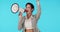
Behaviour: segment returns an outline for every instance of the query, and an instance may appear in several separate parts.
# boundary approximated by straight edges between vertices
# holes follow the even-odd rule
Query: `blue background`
[[[60,0],[40,0],[41,10],[41,16],[39,20],[38,19],[38,24],[37,24],[39,29],[40,29],[41,32],[60,32]],[[25,4],[28,2],[34,3],[33,4],[35,7],[35,9],[33,13],[34,14],[38,13],[37,12],[36,7],[37,9],[36,4],[36,0],[0,0],[0,32],[18,32],[18,21],[19,17],[18,16],[19,12],[15,14],[14,15],[11,11],[11,5],[14,3],[18,3],[20,7],[25,8]],[[23,30],[19,31],[21,32]],[[25,15],[25,14],[24,13],[24,15]]]

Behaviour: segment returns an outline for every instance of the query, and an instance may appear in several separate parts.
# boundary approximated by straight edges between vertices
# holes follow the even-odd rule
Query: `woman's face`
[[[31,14],[33,10],[31,7],[32,6],[28,4],[26,7],[27,12],[25,13],[30,14]]]

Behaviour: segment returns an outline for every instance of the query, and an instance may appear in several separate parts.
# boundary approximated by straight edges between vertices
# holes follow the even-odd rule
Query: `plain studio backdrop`
[[[37,25],[41,32],[60,32],[60,0],[40,0],[41,10],[41,16],[39,20],[38,21]],[[11,12],[11,5],[14,3],[18,3],[20,7],[25,8],[26,8],[25,5],[27,2],[31,2],[34,6],[35,8],[33,14],[35,15],[37,12],[36,8],[37,10],[36,1],[37,0],[0,0],[0,32],[18,32],[18,21],[19,17],[18,16],[19,12],[18,12],[15,14]],[[25,16],[27,14],[25,13],[22,15]],[[22,32],[22,31],[23,30],[19,31]]]

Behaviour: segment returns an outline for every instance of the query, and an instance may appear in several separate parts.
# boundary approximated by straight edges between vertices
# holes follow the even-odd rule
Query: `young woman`
[[[23,14],[21,12],[19,15],[20,20],[19,18],[18,30],[24,29],[23,30],[23,32],[39,32],[38,28],[37,27],[37,22],[40,17],[41,12],[40,9],[40,5],[39,0],[36,0],[37,6],[37,14],[36,15],[32,15],[32,13],[34,9],[34,5],[31,3],[27,3],[26,6],[26,11],[27,9],[26,13],[27,15],[25,17],[21,15]]]

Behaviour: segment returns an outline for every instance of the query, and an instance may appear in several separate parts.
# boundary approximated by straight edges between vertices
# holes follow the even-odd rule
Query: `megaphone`
[[[13,3],[15,4],[12,4],[11,9],[13,13],[19,12],[18,11],[22,13],[27,12],[29,12],[27,10],[20,7],[19,6],[17,3]]]
[[[16,3],[14,3],[13,5],[12,3],[11,10],[14,14],[15,13],[19,11],[19,12],[23,13],[25,10],[23,8],[19,7],[20,6]]]
[[[11,9],[12,12],[14,13],[18,12],[19,9],[19,5],[17,3],[13,3],[15,4],[12,4]]]

